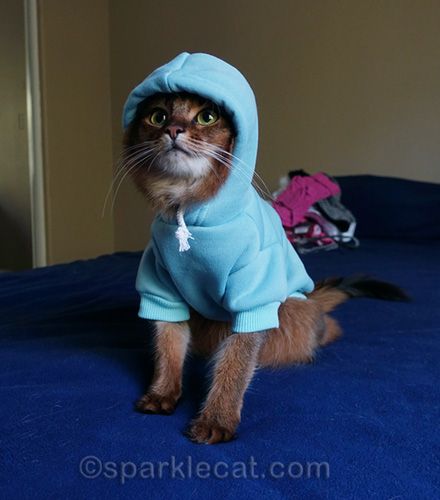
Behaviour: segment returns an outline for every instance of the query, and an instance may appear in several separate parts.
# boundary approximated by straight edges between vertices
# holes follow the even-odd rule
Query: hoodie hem
[[[158,297],[146,294],[142,294],[141,297],[138,316],[144,319],[160,321],[175,322],[185,321],[190,318],[189,307],[184,303],[174,302],[170,302]]]
[[[240,312],[233,314],[232,323],[232,329],[234,333],[244,333],[257,332],[279,327],[278,309],[281,303],[279,302],[275,302],[255,308],[251,310]]]

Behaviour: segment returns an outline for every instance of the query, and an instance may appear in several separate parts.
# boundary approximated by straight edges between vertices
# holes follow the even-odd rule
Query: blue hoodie
[[[278,311],[280,304],[290,297],[305,298],[304,294],[312,291],[314,286],[301,261],[286,237],[278,215],[271,206],[258,195],[251,183],[254,171],[258,144],[258,120],[255,98],[251,88],[242,74],[229,64],[211,55],[182,53],[152,73],[130,93],[123,111],[123,125],[127,128],[134,118],[138,104],[146,98],[156,93],[188,92],[200,95],[216,103],[224,109],[232,119],[237,133],[233,153],[240,161],[234,160],[229,178],[212,199],[188,207],[183,217],[192,236],[190,249],[180,253],[176,232],[181,225],[164,221],[159,215],[152,224],[152,238],[142,257],[135,286],[140,294],[139,316],[146,319],[173,322],[188,320],[191,307],[205,317],[214,320],[231,322],[233,332],[257,332],[279,326]]]

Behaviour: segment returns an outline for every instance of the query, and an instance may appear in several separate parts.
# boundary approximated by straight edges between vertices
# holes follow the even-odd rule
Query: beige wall
[[[101,217],[105,194],[110,184],[112,176],[111,115],[108,15],[108,0],[77,0],[73,1],[39,0],[40,47],[46,204],[48,259],[50,264],[60,262],[91,257],[113,251],[113,220],[111,216]]]
[[[218,2],[169,0],[165,2],[146,0],[40,0],[40,16],[49,258],[50,262],[64,261],[112,251],[141,249],[148,240],[151,215],[145,203],[126,178],[120,189],[113,214],[100,219],[103,200],[112,176],[112,161],[116,163],[120,150],[122,106],[129,91],[153,69],[184,50],[214,53],[239,67],[252,83],[259,104],[261,138],[257,168],[273,190],[279,177],[292,168],[321,169],[334,174],[369,173],[440,182],[440,2],[436,0],[225,0]]]
[[[259,106],[261,136],[258,169],[272,189],[276,186],[278,177],[293,167],[314,171],[321,169],[334,174],[369,173],[440,182],[440,2],[436,0],[347,0],[343,1],[303,0],[224,0],[220,3],[202,0],[161,2],[126,0],[110,0],[112,113],[115,155],[119,150],[120,114],[127,92],[154,68],[183,50],[209,52],[224,58],[241,69],[253,85]],[[117,249],[141,249],[147,238],[147,217],[143,202],[128,182],[121,190],[115,214],[115,245]]]
[[[24,20],[23,3],[15,0],[2,0],[1,5],[0,28],[0,213],[0,269],[16,270],[32,266],[32,246],[29,181],[27,158],[26,111]]]

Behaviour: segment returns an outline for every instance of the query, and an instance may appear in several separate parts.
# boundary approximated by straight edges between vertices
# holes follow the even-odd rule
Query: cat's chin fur
[[[172,149],[167,152],[162,154],[156,161],[159,169],[173,176],[177,179],[182,178],[182,179],[187,178],[196,183],[208,174],[211,168],[211,161],[206,157],[196,157],[183,151],[175,149]]]
[[[204,198],[203,194],[206,190],[206,188],[209,183],[209,171],[207,175],[200,177],[184,177],[180,175],[171,177],[156,176],[152,175],[149,179],[148,186],[143,191],[153,206],[153,209],[158,212],[166,218],[169,218],[174,216],[178,207],[186,208],[193,203]]]
[[[192,204],[208,200],[214,197],[229,176],[229,168],[218,161],[208,158],[196,158],[181,151],[176,151],[177,154],[166,153],[162,155],[160,161],[156,162],[157,168],[153,171],[147,168],[138,170],[132,173],[133,180],[140,191],[150,202],[155,212],[159,213],[166,218],[171,218],[175,216],[177,207],[186,208]]]

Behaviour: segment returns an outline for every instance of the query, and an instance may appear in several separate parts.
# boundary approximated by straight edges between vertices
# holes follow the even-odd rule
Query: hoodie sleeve
[[[270,240],[268,245],[264,246],[265,240],[258,228],[254,228],[253,238],[246,238],[249,243],[229,274],[223,299],[223,307],[229,311],[232,321],[232,329],[234,333],[256,332],[279,327],[278,308],[288,297],[300,299],[307,298],[304,294],[312,291],[314,285],[307,273],[302,262],[285,237],[281,226],[282,237]]]
[[[232,330],[237,333],[254,332],[275,328],[279,326],[278,315],[278,309],[280,305],[287,297],[287,285],[286,274],[283,263],[281,246],[277,243],[256,252],[248,252],[245,263],[238,264],[229,275],[223,302],[223,306],[230,312],[232,320]]]
[[[188,305],[184,301],[177,290],[169,274],[160,263],[159,259],[156,256],[152,245],[148,245],[142,257],[139,267],[136,280],[136,288],[140,295],[140,305],[138,314],[141,318],[160,321],[176,322],[188,320],[190,316]]]

